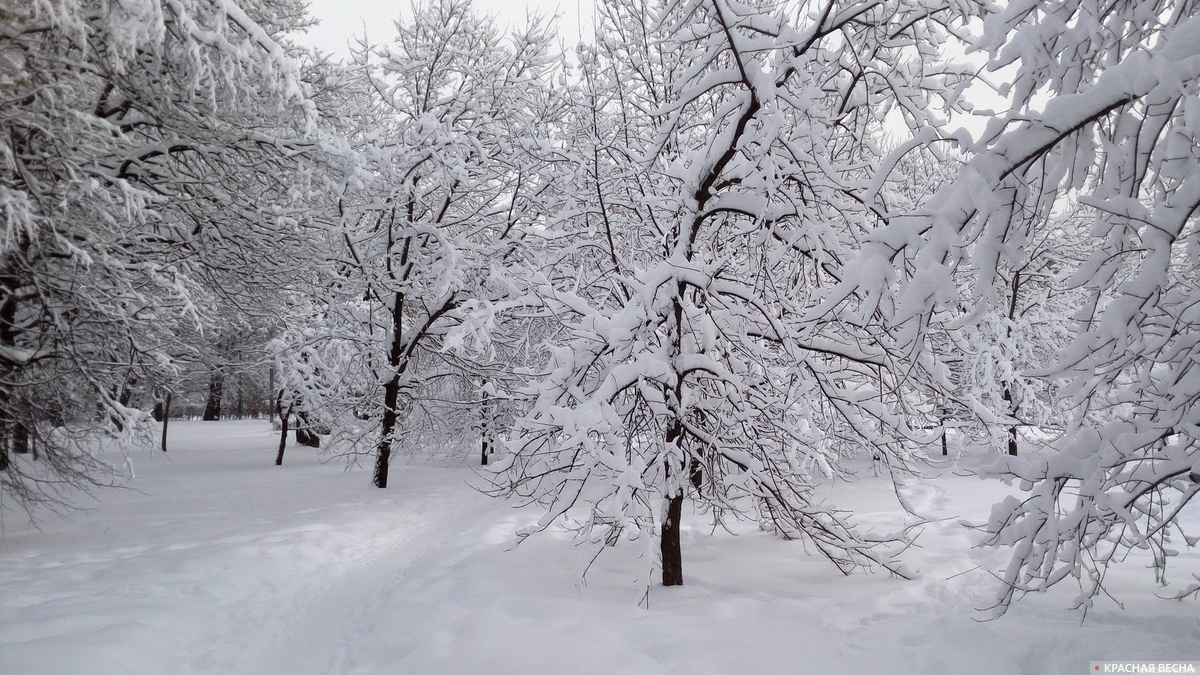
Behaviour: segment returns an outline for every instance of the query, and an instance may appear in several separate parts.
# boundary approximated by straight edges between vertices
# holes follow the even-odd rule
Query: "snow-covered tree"
[[[391,454],[404,436],[420,430],[405,427],[406,417],[422,415],[421,397],[457,378],[459,392],[482,376],[462,354],[485,354],[495,322],[494,304],[509,293],[511,270],[522,269],[521,241],[540,213],[530,197],[543,187],[529,158],[545,125],[549,35],[545,25],[536,21],[508,36],[463,0],[438,0],[415,7],[412,16],[396,21],[396,38],[384,46],[358,52],[345,81],[361,90],[362,126],[351,131],[350,147],[357,166],[342,199],[340,224],[329,244],[338,251],[327,274],[337,293],[318,300],[319,326],[298,326],[289,343],[303,348],[292,351],[293,386],[310,410],[328,419],[341,450],[354,456],[374,452],[374,485],[386,488]]]
[[[0,11],[0,125],[5,131],[0,147],[0,455],[2,486],[30,499],[62,481],[105,480],[89,452],[93,438],[115,432],[128,439],[147,417],[132,404],[134,393],[171,382],[175,374],[174,356],[188,351],[183,338],[209,321],[196,301],[214,274],[272,267],[252,253],[251,233],[290,227],[304,212],[304,174],[297,160],[313,147],[307,136],[317,123],[300,67],[277,37],[304,22],[300,4],[270,0],[262,2],[191,1],[118,4],[81,0],[46,2],[7,3]],[[7,451],[31,442],[39,445],[40,463],[9,462]]]
[[[912,325],[935,320],[952,298],[950,275],[952,269],[970,265],[976,276],[967,300],[994,308],[1002,303],[1003,269],[1019,270],[1035,257],[1031,241],[1045,235],[1055,209],[1073,198],[1094,212],[1095,252],[1070,281],[1084,298],[1074,315],[1075,335],[1053,372],[1075,408],[1053,454],[1001,460],[995,472],[1018,481],[1027,494],[998,504],[986,528],[988,544],[1013,547],[997,608],[1003,612],[1016,594],[1040,590],[1072,577],[1080,585],[1079,606],[1086,608],[1103,588],[1106,567],[1134,548],[1148,551],[1160,580],[1178,545],[1196,542],[1179,531],[1178,515],[1200,491],[1198,416],[1200,334],[1196,330],[1200,146],[1196,120],[1200,102],[1200,5],[1173,0],[1108,3],[1065,0],[1010,4],[991,8],[974,43],[985,53],[1011,104],[991,120],[979,140],[959,137],[970,159],[956,180],[933,197],[925,210],[897,219],[871,237],[854,269],[892,268],[893,260],[909,260],[913,272],[898,283],[859,273],[845,281],[843,290],[894,298]]]
[[[921,3],[805,3],[789,18],[769,7],[715,0],[657,4],[618,0],[602,4],[602,38],[580,58],[586,86],[579,97],[597,118],[575,137],[576,165],[597,167],[581,174],[582,196],[595,191],[572,231],[590,233],[591,262],[572,278],[545,278],[538,292],[565,322],[566,340],[552,346],[550,375],[529,390],[537,396],[494,467],[496,491],[540,502],[548,511],[531,533],[566,517],[580,518],[581,533],[599,542],[659,536],[664,585],[683,583],[679,531],[685,494],[717,510],[750,515],[784,536],[805,539],[842,570],[875,565],[901,574],[885,540],[858,532],[848,516],[816,496],[820,480],[842,473],[840,459],[864,449],[889,468],[904,469],[926,434],[909,426],[911,392],[939,387],[933,372],[908,357],[903,340],[887,328],[888,308],[864,304],[848,315],[825,304],[825,293],[843,279],[843,261],[886,214],[858,196],[880,158],[875,144],[888,113],[896,111],[916,129],[939,121],[932,106],[951,105],[963,74],[924,64],[947,34],[934,6]]]
[[[1040,376],[1049,370],[1074,335],[1070,317],[1083,295],[1065,285],[1065,280],[1083,262],[1089,245],[1078,219],[1065,217],[1034,227],[1023,239],[1024,256],[1016,265],[1002,260],[996,272],[996,305],[980,304],[968,316],[960,330],[951,332],[960,406],[965,409],[957,429],[967,442],[980,441],[1016,456],[1022,428],[1032,432],[1024,436],[1034,443],[1053,436],[1065,426],[1069,407],[1054,381]],[[972,279],[961,279],[970,269],[959,268],[960,284],[972,284]]]
[[[1158,580],[1164,582],[1168,558],[1197,541],[1181,532],[1176,517],[1200,491],[1200,369],[1200,333],[1197,329],[1200,178],[1200,7],[1190,2],[1138,2],[1109,14],[1096,14],[1090,6],[1057,3],[1034,12],[997,17],[1020,28],[1010,41],[1053,45],[1050,59],[1023,57],[1018,88],[1034,80],[1057,95],[1041,109],[1040,122],[1017,126],[990,143],[988,158],[1017,159],[1009,148],[1022,152],[1061,179],[1061,190],[1080,190],[1079,201],[1097,212],[1093,231],[1103,242],[1074,279],[1087,298],[1076,315],[1078,335],[1062,358],[1059,370],[1078,409],[1054,456],[1036,462],[1007,464],[998,471],[1019,478],[1031,494],[999,506],[989,524],[990,543],[1015,546],[1000,600],[1002,608],[1017,592],[1040,589],[1072,576],[1080,583],[1079,605],[1086,608],[1103,589],[1104,569],[1134,547],[1150,551]],[[1043,34],[1042,16],[1084,25],[1055,40]],[[993,26],[984,45],[999,57],[1004,43]],[[1076,56],[1075,46],[1089,48],[1089,59]]]

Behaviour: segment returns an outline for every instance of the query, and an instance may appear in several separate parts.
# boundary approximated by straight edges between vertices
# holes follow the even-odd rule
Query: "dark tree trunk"
[[[1006,330],[1006,337],[1011,338],[1012,328],[1012,323],[1017,315],[1018,298],[1022,283],[1020,270],[1016,270],[1013,275],[1011,290],[1010,305],[1008,316],[1010,322]],[[1008,403],[1010,415],[1016,420],[1018,412],[1018,405],[1013,394],[1011,386],[1006,384],[1002,395],[1002,399]],[[1008,434],[1008,454],[1015,457],[1018,453],[1017,440],[1017,427],[1014,425],[1009,427]]]
[[[1018,453],[1017,442],[1017,425],[1010,425],[1008,428],[1008,454],[1015,457]],[[1010,410],[1010,414],[1015,418],[1018,412],[1017,405],[1015,404],[1011,389],[1005,386],[1002,396],[1003,400],[1009,403]]]
[[[162,402],[162,419],[161,450],[167,453],[167,444],[170,409],[172,398],[172,393],[167,391],[165,398]]]
[[[281,432],[279,446],[277,456],[275,461],[275,465],[282,465],[286,444],[287,435],[289,428],[288,422],[291,414],[291,406],[285,413],[282,409],[280,413],[281,427]]]
[[[481,466],[487,466],[491,452],[491,413],[489,396],[485,388],[482,394],[481,429]],[[484,379],[483,384],[486,389],[488,381]]]
[[[399,382],[397,377],[394,377],[385,384],[385,407],[381,427],[381,435],[374,468],[373,483],[378,488],[387,488],[391,450],[392,436],[395,428],[396,418],[395,406],[398,399]]]
[[[7,253],[0,262],[0,268],[6,272],[0,275],[0,347],[15,347],[17,333],[16,322],[17,304],[16,291],[22,285],[19,277],[9,272],[17,269]],[[14,397],[14,389],[7,385],[0,387],[0,471],[7,469],[9,465],[9,452],[10,436],[15,433],[14,425],[20,421],[13,416]],[[0,358],[0,382],[8,383],[14,381],[20,364],[7,358]],[[18,235],[18,246],[22,254],[28,247],[29,243],[26,237]]]
[[[152,418],[157,422],[162,422],[164,419],[164,404],[162,398],[156,398],[152,411]]]
[[[30,450],[30,437],[27,426],[22,422],[18,420],[13,426],[12,438],[13,452],[16,454],[29,454]]]
[[[952,411],[948,406],[939,406],[938,413],[939,413],[940,437],[940,442],[943,456],[948,456],[947,423],[951,419]]]
[[[664,586],[684,585],[680,537],[682,505],[686,485],[681,481],[674,494],[668,498],[668,508],[661,530],[660,552],[662,568],[662,581]],[[680,353],[683,330],[683,306],[681,300],[687,290],[680,281],[676,289],[676,296],[673,302],[673,333],[670,337],[672,346],[676,353]],[[669,481],[675,471],[687,472],[689,481],[698,481],[700,471],[695,462],[695,457],[685,452],[681,452],[685,460],[678,467],[669,463],[664,467]],[[678,416],[668,427],[664,435],[665,444],[669,447],[673,445],[682,451],[683,424]],[[682,414],[684,375],[677,373],[674,388],[667,402],[675,406],[674,412],[677,416]],[[699,200],[702,205],[706,200]]]
[[[243,386],[243,378],[239,376],[237,383],[236,413],[237,419],[245,419],[245,404]]]
[[[389,445],[389,438],[385,436],[381,441],[379,446],[374,468],[373,483],[377,488],[387,488],[390,457],[391,451]]]
[[[377,488],[386,488],[387,484],[392,442],[397,420],[397,407],[402,376],[404,369],[401,365],[403,350],[402,317],[404,298],[403,294],[397,293],[392,311],[392,337],[389,353],[389,365],[391,369],[391,375],[384,387],[384,407],[381,425],[381,433],[374,470],[373,483]]]
[[[210,376],[209,392],[202,419],[205,421],[213,421],[220,420],[224,385],[224,374],[219,370],[213,370]]]
[[[683,578],[680,536],[680,523],[682,511],[683,495],[681,489],[679,493],[669,499],[666,519],[663,523],[661,535],[662,581],[664,586],[683,585]]]
[[[690,482],[698,493],[700,492],[703,482],[703,468],[698,458],[692,456],[689,466],[689,474]]]

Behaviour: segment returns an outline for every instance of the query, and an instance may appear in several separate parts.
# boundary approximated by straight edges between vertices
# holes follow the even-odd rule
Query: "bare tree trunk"
[[[1017,438],[1017,427],[1015,424],[1008,427],[1008,454],[1015,457],[1018,453]],[[1006,386],[1002,395],[1003,400],[1009,403],[1011,416],[1015,418],[1018,412],[1017,405],[1015,404],[1011,389]]]
[[[396,413],[395,408],[398,398],[399,383],[398,377],[394,377],[386,383],[384,388],[385,404],[381,426],[381,433],[374,470],[373,483],[378,488],[387,488],[392,438],[396,423]]]
[[[939,419],[940,431],[940,441],[943,456],[948,456],[947,427],[947,422],[950,418],[950,412],[948,408],[944,407],[939,407],[939,411],[940,415]]]
[[[17,311],[17,301],[15,293],[21,284],[20,279],[7,271],[14,269],[7,255],[0,262],[0,269],[6,270],[0,277],[0,347],[10,348],[15,346],[16,336],[15,318]],[[10,386],[0,386],[0,472],[8,467],[11,436],[15,434],[15,426],[19,421],[14,413],[14,393]],[[0,357],[0,382],[13,382],[19,366],[17,361],[4,357]],[[23,238],[19,243],[23,250],[29,245]]]
[[[12,441],[14,454],[29,454],[30,450],[30,437],[26,425],[21,421],[17,421],[13,426]]]
[[[491,452],[491,412],[489,395],[485,389],[489,383],[486,379],[483,382],[481,421],[481,466],[487,466]]]
[[[1017,315],[1018,298],[1022,282],[1020,270],[1016,270],[1012,279],[1010,304],[1008,315],[1010,322],[1006,330],[1006,337],[1011,339],[1012,329],[1012,323]],[[1002,396],[1003,400],[1008,403],[1011,417],[1015,420],[1018,413],[1018,406],[1010,384],[1006,384]],[[1018,453],[1017,440],[1017,427],[1013,425],[1008,427],[1008,454],[1015,457]]]
[[[275,462],[277,466],[282,465],[286,444],[287,435],[289,428],[289,420],[291,413],[291,407],[285,412],[280,412],[281,426],[281,432],[279,446],[277,456]]]
[[[674,494],[668,497],[667,513],[661,528],[660,553],[662,568],[662,582],[664,586],[684,585],[680,537],[682,505],[686,485],[680,480]],[[670,337],[672,349],[676,355],[682,352],[683,318],[682,297],[686,291],[681,281],[676,288],[676,295],[673,302],[673,325]],[[665,468],[668,482],[672,482],[672,473],[677,470],[686,472],[698,491],[702,476],[700,468],[694,462],[695,458],[684,453],[685,462],[677,468],[668,463]],[[675,445],[682,451],[681,442],[684,431],[681,419],[677,416],[668,427],[664,435],[665,446]],[[677,373],[673,390],[667,398],[669,402],[673,399],[675,416],[682,415],[684,375]],[[706,200],[700,199],[702,205]]]
[[[214,369],[210,376],[209,393],[203,415],[203,421],[215,421],[220,420],[224,385],[224,374],[218,369]]]
[[[683,585],[680,533],[680,523],[682,511],[683,493],[681,488],[678,493],[669,499],[666,518],[663,523],[661,534],[662,582],[664,586]]]
[[[170,409],[172,398],[172,393],[168,391],[163,402],[162,415],[161,451],[167,452],[167,443]]]
[[[685,485],[681,484],[674,495],[668,498],[667,514],[661,529],[660,552],[662,567],[662,582],[664,586],[683,585],[683,579],[680,534],[681,528],[680,524]],[[682,435],[682,426],[677,420],[667,430],[664,440],[668,446],[676,444]],[[697,469],[688,462],[689,479],[696,480]],[[674,467],[667,466],[668,477],[674,472]]]
[[[398,402],[402,375],[401,358],[403,349],[402,318],[404,295],[397,292],[392,310],[392,339],[389,352],[390,377],[384,387],[384,407],[381,425],[381,433],[374,470],[373,483],[377,488],[386,488],[387,484],[393,435],[396,427],[397,415],[396,409]]]
[[[699,495],[699,493],[703,484],[703,468],[701,463],[698,458],[692,456],[689,466],[689,478],[691,483]]]

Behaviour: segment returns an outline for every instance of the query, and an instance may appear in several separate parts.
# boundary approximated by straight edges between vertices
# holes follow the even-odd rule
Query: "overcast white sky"
[[[310,14],[320,20],[320,24],[309,31],[302,41],[339,56],[348,56],[347,44],[354,36],[363,34],[364,26],[370,40],[376,43],[389,40],[393,33],[393,21],[402,14],[411,15],[412,0],[311,0]],[[495,16],[497,20],[506,24],[524,21],[527,11],[531,10],[545,14],[559,16],[559,34],[566,44],[574,44],[579,38],[580,15],[584,17],[584,25],[589,25],[593,0],[472,0],[476,11]]]
[[[363,34],[365,30],[371,42],[376,44],[390,40],[394,33],[393,21],[401,15],[411,16],[413,2],[418,0],[310,0],[310,14],[321,21],[300,40],[340,57],[349,56],[348,44],[354,36]],[[558,35],[565,46],[573,46],[580,38],[581,25],[588,31],[592,24],[593,0],[472,0],[476,11],[494,16],[498,21],[508,25],[524,21],[529,10],[549,15],[557,15],[559,23]],[[1003,106],[1005,102],[981,86],[972,89],[969,98],[989,107]],[[986,123],[986,117],[974,116],[956,116],[953,126],[964,125],[977,137]]]

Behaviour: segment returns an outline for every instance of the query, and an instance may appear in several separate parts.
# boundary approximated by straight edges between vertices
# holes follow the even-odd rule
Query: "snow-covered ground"
[[[257,675],[483,673],[498,674],[951,673],[1084,673],[1090,660],[1200,660],[1200,602],[1161,600],[1200,570],[1199,552],[1185,550],[1172,577],[1179,583],[1162,590],[1137,560],[1117,568],[1108,581],[1125,608],[1102,599],[1081,626],[1079,613],[1069,611],[1071,588],[1025,599],[1000,620],[982,621],[1004,554],[974,550],[960,518],[979,520],[1008,488],[944,470],[938,478],[910,480],[903,490],[916,507],[942,520],[927,526],[905,558],[921,575],[913,581],[863,574],[845,577],[802,547],[742,526],[714,533],[705,515],[689,515],[684,543],[685,587],[652,587],[644,606],[646,553],[636,542],[604,553],[580,582],[592,551],[559,532],[533,538],[511,550],[512,533],[538,516],[475,493],[472,469],[395,464],[388,490],[372,489],[366,471],[345,471],[339,461],[321,464],[312,450],[290,446],[283,467],[272,465],[277,437],[265,422],[174,423],[170,454],[143,449],[132,453],[137,476],[128,489],[99,491],[67,520],[45,513],[35,529],[12,503],[4,503],[0,556],[0,673],[44,675],[218,673]],[[866,473],[857,483],[836,485],[839,504],[855,509],[863,523],[900,524],[886,483]]]

